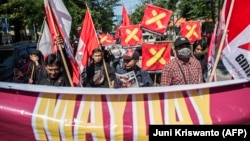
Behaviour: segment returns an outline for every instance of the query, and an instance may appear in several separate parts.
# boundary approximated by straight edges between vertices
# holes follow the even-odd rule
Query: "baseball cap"
[[[175,40],[174,45],[176,47],[177,47],[183,44],[190,44],[189,40],[185,37],[179,37]]]
[[[139,60],[139,53],[134,49],[128,49],[123,56],[123,59],[126,60],[133,60],[131,59]]]

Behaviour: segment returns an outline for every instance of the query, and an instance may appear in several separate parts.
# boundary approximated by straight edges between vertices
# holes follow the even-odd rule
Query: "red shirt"
[[[163,69],[161,76],[161,86],[178,85],[182,85],[186,84],[185,82],[185,78],[188,85],[189,84],[196,84],[203,83],[202,70],[201,66],[199,61],[193,57],[190,57],[189,62],[185,63],[186,62],[181,61],[177,58],[175,58],[166,63],[166,64]],[[182,68],[182,70],[184,74],[184,77],[181,71]],[[179,62],[180,66],[179,68],[178,64]],[[181,66],[181,69],[180,68]]]

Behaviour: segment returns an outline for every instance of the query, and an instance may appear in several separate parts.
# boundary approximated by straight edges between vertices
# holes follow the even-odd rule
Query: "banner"
[[[241,80],[233,80],[191,85],[160,87],[134,88],[121,88],[117,89],[103,88],[59,87],[43,86],[39,86],[27,84],[17,84],[0,82],[0,128],[1,140],[16,140],[20,141],[35,140],[108,140],[106,141],[128,140],[135,141],[139,140],[148,141],[148,132],[150,124],[174,124],[193,124],[197,125],[212,124],[250,124],[250,112],[249,105],[250,97],[249,93],[250,89],[250,81],[243,79]]]

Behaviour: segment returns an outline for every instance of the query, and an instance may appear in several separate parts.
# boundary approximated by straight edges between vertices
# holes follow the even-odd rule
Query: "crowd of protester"
[[[167,86],[174,85],[194,84],[205,83],[207,78],[207,69],[205,51],[207,46],[205,40],[198,40],[192,44],[186,37],[179,37],[174,41],[171,55],[172,55],[171,59],[165,65],[161,71],[159,79],[156,85],[151,74],[147,71],[142,69],[139,64],[140,55],[135,48],[124,49],[115,45],[104,47],[94,49],[90,57],[89,66],[81,73],[82,85],[80,86],[87,87],[112,88],[137,87]],[[24,83],[40,85],[59,86],[70,86],[70,84],[65,73],[61,57],[59,53],[49,54],[44,60],[42,52],[37,49],[30,53],[30,59],[27,70],[25,72],[15,69],[13,77],[13,81],[17,83]],[[134,77],[128,78],[128,76],[124,75],[129,73],[133,71]],[[74,41],[72,46],[77,46],[77,42]],[[131,83],[137,82],[137,86]],[[118,75],[121,79],[118,79]]]

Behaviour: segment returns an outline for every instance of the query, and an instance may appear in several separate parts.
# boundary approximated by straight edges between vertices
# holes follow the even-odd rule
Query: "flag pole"
[[[44,27],[46,20],[46,16],[45,15],[41,28],[41,30],[43,34],[44,28]],[[40,33],[37,43],[37,49],[39,49],[40,39],[41,41],[42,34],[41,34]]]
[[[74,87],[70,74],[69,69],[67,66],[66,60],[62,50],[62,44],[56,44],[59,49],[60,54],[62,59],[64,68],[66,72],[67,77],[72,88],[73,87]],[[54,29],[56,29],[53,31],[57,31],[59,30],[55,27],[54,20],[52,20],[52,24]],[[52,15],[51,11],[52,12],[50,8],[50,6],[48,7],[50,16],[56,18]],[[55,33],[57,34],[56,37],[58,36],[58,32]]]
[[[34,72],[35,66],[35,64],[32,65],[32,70],[30,79],[34,80],[33,79]]]
[[[221,38],[219,49],[217,53],[216,59],[214,63],[214,66],[211,73],[209,80],[209,82],[211,82],[215,73],[219,60],[221,55],[222,49],[226,35],[230,19],[231,19],[232,12],[234,5],[234,1],[236,0],[232,0],[230,4],[229,12],[227,18],[225,28],[223,32],[222,39]]]

